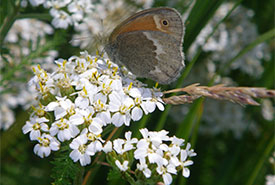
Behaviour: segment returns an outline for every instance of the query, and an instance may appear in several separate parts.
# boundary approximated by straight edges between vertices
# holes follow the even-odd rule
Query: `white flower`
[[[152,111],[154,108],[153,104],[147,103],[148,99],[152,98],[151,93],[149,89],[141,88],[131,88],[129,92],[129,95],[134,98],[135,107],[133,109],[131,115],[133,120],[135,121],[139,120],[143,116],[143,112],[144,110],[145,114],[148,114],[149,111],[148,110]],[[153,107],[150,107],[151,105]],[[147,107],[148,105],[149,107]],[[141,110],[143,109],[143,111]]]
[[[97,100],[93,103],[93,106],[96,113],[96,117],[102,120],[103,121],[103,125],[105,126],[110,123],[111,123],[112,119],[111,120],[111,115],[108,109],[107,110],[107,106],[106,102],[105,102],[100,99],[99,99]],[[104,100],[107,101],[107,100],[108,99]]]
[[[62,142],[66,140],[68,140],[74,137],[80,132],[78,128],[73,124],[72,124],[66,119],[61,118],[60,120],[55,121],[52,125],[50,129],[50,134],[53,136],[57,135],[57,138]]]
[[[188,166],[189,166],[193,164],[193,161],[189,160],[186,161],[186,160],[188,156],[186,150],[181,150],[180,159],[180,163],[182,164],[180,164],[182,168],[182,175],[187,178],[187,176],[188,178],[190,174],[190,170],[187,168],[185,167]]]
[[[89,106],[90,102],[93,102],[94,97],[98,91],[98,90],[97,86],[92,84],[86,79],[80,79],[80,81],[85,82],[83,83],[81,88],[82,90],[77,92],[78,96],[75,100],[75,105],[80,108],[85,108]],[[73,95],[77,93],[72,94]]]
[[[187,167],[193,164],[193,161],[187,159],[187,157],[195,156],[197,154],[191,149],[191,145],[188,143],[185,149],[180,149],[183,145],[184,140],[176,137],[171,137],[167,136],[168,132],[164,130],[157,132],[150,132],[146,129],[140,129],[141,135],[142,133],[143,138],[139,140],[136,146],[137,149],[134,152],[134,158],[139,160],[140,163],[137,163],[137,168],[144,173],[145,177],[149,178],[151,171],[156,170],[159,175],[161,175],[165,184],[172,184],[172,174],[177,174],[177,170],[183,169],[182,173],[184,177],[188,177],[190,175],[190,171]],[[157,169],[151,169],[152,165],[149,164],[157,164]],[[172,144],[165,144],[169,142]]]
[[[157,170],[158,174],[162,175],[163,180],[165,185],[168,185],[172,183],[172,175],[169,173],[168,172],[166,168],[162,166],[158,166],[156,170]]]
[[[57,9],[61,9],[61,8],[66,6],[72,1],[70,0],[48,0],[44,3],[44,7],[47,8],[53,7],[53,8]]]
[[[94,140],[96,141],[91,142],[88,147],[88,148],[91,152],[91,155],[94,155],[98,152],[102,151],[103,147],[101,142],[98,140]]]
[[[38,118],[40,117],[31,117],[29,122],[28,120],[24,126],[23,126],[22,130],[24,134],[30,132],[30,136],[29,134],[30,140],[35,140],[39,137],[41,136],[41,131],[46,132],[50,131],[49,130],[48,125],[44,122],[48,122],[49,120],[44,117]]]
[[[73,148],[73,150],[70,154],[70,156],[73,160],[75,162],[79,160],[81,165],[81,166],[85,166],[91,163],[91,155],[94,155],[94,153],[95,152],[91,151],[91,148],[87,146],[88,139],[87,138],[86,134],[82,134],[73,140],[70,145],[69,145],[72,150]]]
[[[123,154],[124,153],[123,146],[123,144],[126,142],[124,140],[119,138],[119,139],[114,140],[113,143],[114,146],[113,147],[115,151],[119,154]]]
[[[120,127],[123,123],[124,124],[127,126],[129,126],[131,118],[131,116],[130,111],[134,104],[133,99],[124,94],[123,92],[119,93],[115,91],[109,95],[110,101],[109,106],[109,110],[112,112],[114,112],[114,114],[112,117],[112,122],[116,127]]]
[[[103,148],[103,151],[106,153],[108,153],[112,151],[113,150],[112,146],[112,142],[110,141],[109,141],[106,143],[105,144]]]
[[[69,12],[73,13],[72,16],[74,20],[75,23],[77,23],[83,19],[84,15],[84,13],[88,13],[92,11],[91,8],[92,10],[93,4],[92,6],[91,1],[87,0],[80,0],[76,1],[73,1],[73,2],[69,4],[68,9]]]
[[[275,175],[267,175],[266,178],[266,184],[264,185],[274,185],[275,183]]]
[[[131,139],[132,132],[130,131],[129,131],[125,133],[125,137],[126,139],[124,149],[126,151],[133,150],[131,149],[135,148],[133,145],[133,144],[138,142],[139,141],[135,138],[133,138]]]
[[[162,165],[167,162],[163,159],[161,150],[154,148],[154,149],[150,147],[151,142],[144,139],[141,139],[137,144],[137,148],[134,153],[134,157],[137,159],[141,159],[147,157],[150,163],[155,163],[159,165],[159,166]]]
[[[131,134],[133,134],[129,131],[130,132],[126,132],[125,135],[126,140],[120,139],[120,138],[113,141],[113,145],[114,145],[113,147],[116,152],[121,155],[122,154],[133,149],[134,149],[134,148],[133,144],[138,142],[136,138],[132,138],[131,140]]]
[[[79,108],[75,109],[75,111],[76,113],[71,116],[70,116],[69,120],[70,122],[71,123],[75,125],[80,125],[84,123],[85,121],[89,119],[89,117],[92,117],[93,113],[93,108],[91,107],[87,107],[89,108],[83,110],[81,109],[77,109]]]
[[[76,107],[83,108],[87,108],[89,105],[89,99],[86,88],[84,86],[83,90],[78,92],[79,96],[75,99],[75,103]]]
[[[162,111],[164,110],[164,106],[163,105],[164,103],[161,98],[162,94],[163,93],[159,92],[152,91],[152,93],[151,97],[147,97],[146,99],[149,100],[144,103],[146,105],[144,105],[147,111],[150,113],[154,111],[157,106],[158,108],[158,109]]]
[[[194,151],[193,149],[189,149],[191,148],[191,144],[189,143],[188,142],[185,150],[187,151],[187,155],[190,157],[196,156],[197,155]]]
[[[101,137],[104,127],[111,123],[117,127],[124,125],[129,126],[131,120],[138,120],[145,114],[152,112],[158,106],[161,110],[163,107],[160,97],[162,96],[154,90],[144,87],[140,82],[135,82],[134,77],[131,82],[122,76],[117,65],[105,60],[90,56],[87,52],[82,52],[81,57],[73,56],[68,60],[60,59],[55,61],[59,68],[54,73],[50,74],[47,73],[39,67],[35,68],[36,76],[32,83],[36,85],[41,92],[45,91],[44,84],[48,82],[51,94],[50,98],[56,98],[42,109],[41,116],[54,114],[52,121],[48,123],[50,125],[48,131],[52,137],[54,136],[60,141],[72,140],[70,146],[72,149],[70,156],[75,162],[80,160],[80,164],[84,166],[91,162],[90,157],[101,151],[107,153],[115,151],[119,156],[134,152],[134,157],[139,160],[138,167],[148,179],[156,170],[149,167],[154,166],[164,166],[170,174],[172,167],[179,166],[181,162],[174,160],[170,162],[168,157],[172,157],[176,158],[179,153],[180,141],[175,140],[173,144],[168,146],[163,142],[171,142],[172,139],[167,136],[168,132],[164,131],[156,132],[150,132],[146,129],[140,130],[144,138],[139,141],[135,138],[131,138],[132,132],[125,132],[125,139],[115,139],[112,143],[111,141],[105,142]],[[118,160],[117,164],[121,170],[127,171],[129,162],[124,161],[122,165]],[[53,7],[52,13],[56,13],[60,11],[58,7],[53,6],[57,1],[53,0],[52,4],[48,3],[49,7]],[[32,132],[33,128],[28,125],[23,128],[23,133]],[[36,97],[41,102],[47,100],[48,90],[44,97]],[[37,138],[44,130],[39,131],[33,138]],[[43,124],[41,120],[36,122]]]
[[[166,141],[170,140],[169,137],[168,135],[167,137],[168,131],[163,130],[158,132],[149,132],[148,129],[144,128],[145,129],[140,129],[140,131],[144,139],[148,140],[156,147],[157,147],[163,142],[161,141]]]
[[[44,3],[46,1],[44,0],[29,0],[29,2],[30,2],[32,6],[38,6]]]
[[[57,28],[62,28],[66,29],[68,26],[73,24],[73,22],[72,18],[69,14],[64,11],[60,10],[51,9],[50,14],[54,17],[52,21],[52,25]]]
[[[37,138],[37,139],[39,143],[40,144],[36,144],[34,148],[34,153],[41,157],[42,158],[49,156],[51,152],[51,150],[55,151],[59,150],[60,146],[60,144],[55,137],[53,137],[48,134],[43,133],[42,136]]]
[[[84,128],[81,133],[81,135],[85,134],[87,138],[90,143],[88,146],[89,152],[90,150],[90,155],[95,155],[96,152],[98,152],[102,151],[103,148],[102,143],[104,143],[104,140],[100,137],[100,133],[99,135],[97,135],[91,132],[89,132],[87,128]]]
[[[120,170],[122,171],[126,171],[128,169],[128,165],[129,161],[125,160],[122,165],[119,160],[116,160],[115,163]]]
[[[72,114],[74,114],[75,106],[70,99],[68,99],[65,97],[59,98],[61,97],[56,97],[57,100],[58,101],[49,103],[46,107],[46,111],[54,111],[55,119],[57,120],[64,117],[67,113]]]
[[[103,123],[101,119],[97,118],[93,118],[90,122],[89,129],[89,131],[96,135],[98,135],[102,133],[103,129],[102,130]]]
[[[143,172],[144,176],[147,178],[151,177],[151,171],[148,167],[148,166],[145,161],[145,158],[142,158],[138,161],[141,163],[137,163],[137,169]]]

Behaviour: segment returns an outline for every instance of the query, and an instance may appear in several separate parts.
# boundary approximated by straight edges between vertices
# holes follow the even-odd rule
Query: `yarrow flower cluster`
[[[66,29],[69,25],[77,26],[84,21],[88,21],[90,15],[96,12],[101,14],[101,15],[105,14],[104,17],[105,18],[109,15],[106,11],[104,6],[108,6],[106,9],[110,9],[108,11],[112,11],[116,5],[121,6],[126,3],[127,5],[127,1],[123,0],[104,0],[96,2],[92,0],[28,0],[32,6],[36,7],[42,5],[47,9],[49,9],[49,14],[53,17],[52,21],[52,25],[56,28],[61,28]],[[147,8],[151,7],[153,3],[153,0],[137,0],[133,2],[140,6]],[[93,17],[90,21],[96,24],[101,24],[95,21]],[[24,7],[26,3],[25,1]]]
[[[82,52],[80,57],[73,56],[67,60],[61,59],[57,60],[58,69],[52,73],[48,73],[39,66],[33,69],[35,75],[32,79],[29,84],[36,87],[38,106],[34,107],[30,119],[22,128],[24,134],[29,134],[30,140],[38,142],[34,148],[34,153],[43,158],[49,156],[52,151],[56,151],[60,149],[61,143],[68,141],[71,151],[69,155],[71,159],[75,162],[79,161],[83,167],[91,163],[91,157],[97,153],[102,151],[107,153],[108,162],[114,167],[125,173],[129,172],[130,166],[135,158],[137,161],[137,171],[142,174],[147,178],[155,176],[162,177],[164,184],[169,184],[173,181],[171,174],[177,174],[177,171],[182,170],[182,174],[185,178],[189,176],[189,169],[186,167],[194,163],[186,158],[197,155],[190,148],[190,143],[183,150],[184,140],[167,136],[168,132],[163,130],[159,132],[150,132],[146,129],[139,130],[144,138],[139,140],[136,138],[131,138],[131,132],[127,132],[124,139],[116,139],[113,141],[105,141],[101,136],[106,126],[112,125],[118,127],[125,125],[130,126],[131,120],[136,121],[141,119],[144,114],[152,113],[157,108],[162,111],[164,110],[163,102],[161,98],[162,93],[155,89],[146,88],[145,85],[135,79],[133,75],[125,69],[121,72],[116,64],[111,63],[110,61],[91,56],[86,52]],[[128,157],[130,154],[133,153],[132,158]]]
[[[205,40],[209,34],[213,31],[213,28],[217,25],[220,20],[224,18],[234,5],[234,3],[229,2],[221,5],[217,10],[213,18],[205,27],[200,33],[190,48],[189,52],[187,55],[188,58],[192,58],[195,54],[199,46],[202,46],[203,51],[211,53],[208,64],[214,66],[214,70],[216,69],[215,65],[225,65],[229,60],[237,55],[241,50],[243,48],[252,42],[256,38],[259,36],[256,25],[251,21],[254,14],[254,12],[250,9],[240,6],[234,10],[228,18],[228,20],[220,24],[218,28],[212,37],[205,43]],[[265,43],[261,43],[245,54],[232,63],[228,69],[238,69],[247,74],[253,76],[259,77],[263,72],[263,67],[262,60],[270,60],[270,56],[268,50],[268,45]],[[208,71],[211,73],[216,72],[214,71]]]
[[[190,173],[189,169],[187,167],[193,164],[193,161],[187,159],[190,157],[196,156],[196,154],[191,147],[189,143],[186,145],[184,144],[184,140],[176,137],[171,137],[167,136],[168,132],[164,130],[157,132],[151,132],[146,129],[141,129],[140,132],[143,138],[139,140],[135,138],[131,138],[131,132],[125,132],[125,139],[117,139],[113,141],[113,152],[104,151],[108,154],[108,161],[115,164],[118,169],[123,172],[130,172],[133,161],[130,157],[132,152],[134,155],[134,159],[137,160],[135,173],[139,174],[135,176],[141,177],[139,173],[143,174],[142,178],[146,177],[148,179],[154,177],[162,178],[162,181],[160,178],[159,180],[164,182],[164,184],[172,184],[172,174],[176,175],[179,171],[183,171],[180,173],[185,177],[189,177]]]
[[[23,128],[24,135],[29,133],[30,139],[38,141],[43,151],[34,150],[41,157],[46,157],[50,154],[49,150],[56,150],[56,144],[69,140],[78,138],[79,142],[75,144],[74,140],[71,144],[71,148],[76,149],[77,144],[93,143],[97,146],[105,142],[100,137],[104,127],[111,124],[117,127],[124,125],[129,126],[131,120],[137,121],[144,115],[152,112],[157,108],[164,111],[163,103],[161,98],[162,94],[155,89],[146,88],[129,73],[122,77],[120,72],[118,66],[106,60],[96,58],[89,55],[84,51],[80,57],[74,56],[67,61],[62,59],[56,61],[58,67],[57,71],[50,74],[45,71],[39,66],[33,69],[35,76],[29,83],[36,87],[37,93],[38,107],[34,107],[30,119]],[[51,142],[55,142],[55,147],[51,149]],[[92,152],[100,151],[102,146]],[[85,133],[88,137],[81,136]],[[49,142],[42,142],[45,140]]]
[[[43,5],[45,8],[50,9],[50,15],[53,17],[52,24],[55,28],[62,28],[66,29],[69,25],[73,25],[76,26],[82,21],[86,14],[92,12],[93,4],[92,5],[92,0],[79,0],[75,1],[71,0],[61,0],[63,1],[57,0],[29,0],[30,4],[35,7],[41,5]]]

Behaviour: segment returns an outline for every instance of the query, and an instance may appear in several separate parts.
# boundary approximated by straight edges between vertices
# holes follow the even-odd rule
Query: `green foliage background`
[[[274,150],[274,122],[265,121],[262,117],[260,108],[248,106],[243,108],[250,117],[257,122],[260,129],[260,137],[256,137],[249,132],[245,133],[240,140],[234,138],[231,133],[223,134],[213,136],[199,135],[198,130],[201,123],[201,116],[204,109],[204,99],[199,99],[190,106],[190,110],[187,115],[183,118],[181,123],[175,123],[168,113],[171,109],[171,105],[167,105],[164,112],[157,111],[150,115],[144,116],[142,120],[132,124],[130,128],[121,129],[119,133],[122,133],[127,130],[131,130],[135,136],[139,136],[137,132],[139,128],[147,127],[152,130],[160,130],[164,128],[169,131],[170,137],[174,134],[187,140],[192,143],[192,147],[198,155],[192,159],[195,163],[191,167],[191,176],[186,180],[180,177],[173,180],[174,184],[210,185],[260,185],[265,183],[265,176],[268,174],[274,174],[274,168],[268,163],[268,159]],[[28,135],[23,135],[21,129],[28,117],[28,112],[24,111],[20,108],[16,108],[16,122],[8,131],[1,131],[1,174],[0,185],[12,185],[23,184],[34,185],[38,184],[45,185],[54,182],[52,178],[57,172],[53,170],[54,165],[50,162],[59,153],[55,153],[46,159],[41,159],[33,153],[33,143],[29,142]],[[274,50],[274,0],[244,0],[242,1],[232,1],[236,3],[252,9],[255,13],[253,20],[257,27],[259,32],[259,36],[260,42],[266,41]],[[197,0],[187,20],[184,46],[184,50],[187,51],[198,35],[200,31],[212,17],[219,6],[226,1],[222,0]],[[5,17],[10,17],[10,21],[5,29],[9,29],[13,22],[17,18],[32,17],[36,17],[50,23],[51,18],[44,9],[39,9],[29,8],[19,13],[15,6],[15,1],[2,0],[0,8],[1,13],[0,23],[3,27]],[[270,61],[265,62],[265,70],[263,75],[258,79],[251,79],[233,72],[228,75],[238,82],[240,86],[252,86],[265,87],[274,90],[274,51],[273,49]],[[59,51],[62,58],[66,58],[79,53],[79,49],[72,47],[68,44],[72,30],[56,30],[55,34],[49,43],[45,46],[41,46],[40,51],[44,49],[53,48]],[[97,166],[89,180],[89,184],[98,184],[118,185],[128,184],[120,179],[110,178],[108,183],[107,179],[109,168]],[[203,54],[199,49],[197,55],[192,61],[186,61],[187,66],[178,84],[179,87],[191,71],[192,66],[198,65]],[[186,11],[186,1],[180,0],[174,7],[180,11]],[[167,5],[167,1],[163,0],[156,0],[154,5],[155,7]],[[39,53],[34,53],[24,60],[30,61],[33,56],[39,55]],[[7,52],[5,46],[1,43],[1,52]],[[1,32],[1,42],[5,34],[5,30]],[[250,47],[255,47],[257,43],[251,43]],[[174,87],[163,87],[168,89],[175,88]],[[221,76],[226,75],[221,73]]]

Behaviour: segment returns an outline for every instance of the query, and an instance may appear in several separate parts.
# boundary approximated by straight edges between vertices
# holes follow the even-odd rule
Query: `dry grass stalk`
[[[183,88],[175,89],[163,92],[165,94],[179,92],[184,92],[188,94],[189,95],[185,95],[173,96],[167,98],[163,98],[163,101],[168,104],[178,104],[191,103],[196,99],[200,97],[207,97],[220,100],[228,100],[232,102],[241,104],[242,105],[258,105],[260,104],[253,99],[254,98],[270,98],[275,97],[275,90],[268,90],[264,88],[250,87],[227,87],[223,84],[216,85],[211,87],[204,86],[200,86],[196,83]]]

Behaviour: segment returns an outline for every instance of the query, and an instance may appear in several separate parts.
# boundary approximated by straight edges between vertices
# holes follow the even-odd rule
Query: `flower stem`
[[[16,16],[18,15],[20,8],[20,1],[16,1],[15,4],[14,8],[12,9],[12,13],[5,18],[2,25],[1,24],[0,31],[0,45],[3,46],[3,42],[8,32],[12,26],[15,20],[16,20]],[[0,52],[2,52],[2,47],[0,47]]]

